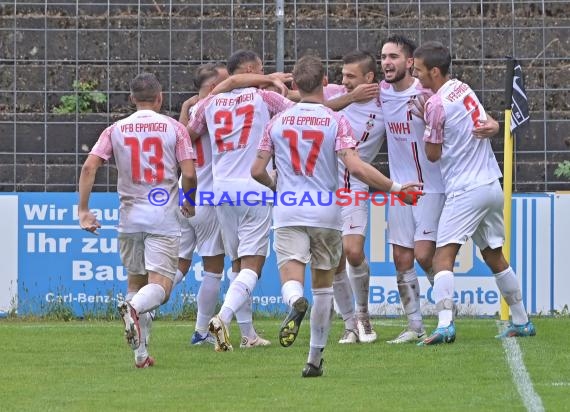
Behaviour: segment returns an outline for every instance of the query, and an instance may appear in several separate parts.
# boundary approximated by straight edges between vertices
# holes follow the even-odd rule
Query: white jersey
[[[199,204],[200,196],[200,192],[212,193],[213,189],[212,160],[212,150],[210,140],[210,136],[208,130],[192,143],[193,149],[196,156],[195,166],[198,184],[198,190],[196,196],[196,203]],[[189,112],[189,120],[195,115],[197,109],[197,105],[193,105]],[[206,199],[203,204],[210,204]],[[208,196],[204,195],[204,199]]]
[[[340,111],[347,119],[351,126],[357,145],[358,152],[361,159],[370,164],[374,159],[379,151],[385,139],[385,130],[382,110],[378,100],[374,99],[368,102],[351,104]],[[339,180],[339,188],[346,189],[352,191],[369,191],[368,185],[356,178],[352,177],[340,159],[338,160]],[[325,86],[324,93],[325,97],[329,100],[348,93],[347,89],[343,86],[332,84]]]
[[[360,158],[367,163],[372,163],[383,143],[385,138],[385,132],[384,121],[381,107],[377,99],[373,99],[363,103],[356,102],[351,104],[340,111],[350,123],[357,147]],[[369,188],[367,184],[352,176],[339,158],[338,160],[339,188],[351,191],[361,191],[368,192]]]
[[[150,110],[139,110],[130,116],[117,122],[104,130],[90,153],[108,161],[113,154],[117,166],[118,174],[117,190],[120,198],[120,214],[118,231],[126,233],[142,232],[165,235],[180,235],[180,226],[178,218],[179,199],[178,194],[178,162],[194,158],[189,136],[184,126],[176,120]]]
[[[487,119],[486,114],[476,95],[468,85],[456,79],[447,81],[426,103],[425,114],[426,127],[424,137],[424,141],[436,144],[442,144],[442,154],[440,163],[446,195],[460,191],[464,191],[493,182],[502,176],[493,152],[489,139],[479,139],[473,136],[473,129],[479,122]]]
[[[274,224],[276,228],[291,226],[306,226],[341,230],[342,224],[339,205],[337,205],[335,193],[338,188],[337,171],[337,151],[356,146],[349,123],[345,118],[320,104],[308,103],[299,103],[275,117],[266,128],[258,150],[274,151],[278,176],[277,183],[277,203],[273,210]]]
[[[256,192],[260,196],[249,196],[249,199],[262,199],[262,192],[268,193],[266,187],[258,183],[251,177],[250,168],[255,158],[257,149],[263,133],[263,129],[272,116],[294,104],[277,93],[251,88],[239,88],[229,92],[211,96],[198,103],[195,116],[190,119],[188,127],[196,133],[201,135],[208,130],[210,134],[213,160],[213,186],[216,199],[223,203],[239,199],[248,191]]]
[[[407,89],[403,91],[396,91],[391,84],[385,81],[381,81],[380,96],[388,144],[388,153],[390,177],[393,181],[403,184],[411,182],[423,183],[423,193],[444,193],[444,187],[441,174],[440,166],[438,162],[433,163],[428,160],[425,153],[425,144],[423,140],[425,125],[423,119],[413,115],[410,110],[410,100],[421,94],[429,96],[433,94],[430,90],[422,88],[419,80],[415,79],[413,84]]]

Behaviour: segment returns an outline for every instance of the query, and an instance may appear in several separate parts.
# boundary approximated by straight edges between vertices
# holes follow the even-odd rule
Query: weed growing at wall
[[[107,102],[107,95],[102,92],[95,90],[97,83],[96,81],[76,81],[73,82],[74,94],[66,95],[62,96],[60,100],[60,105],[53,108],[53,112],[59,114],[79,113],[94,112],[98,112],[98,105],[103,104]]]

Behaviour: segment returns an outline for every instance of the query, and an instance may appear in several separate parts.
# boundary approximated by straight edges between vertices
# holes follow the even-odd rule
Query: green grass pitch
[[[337,342],[342,333],[342,321],[335,319],[324,355],[325,372],[322,378],[302,379],[301,374],[308,350],[309,328],[306,320],[295,344],[288,348],[281,348],[276,340],[280,319],[259,319],[255,323],[259,333],[272,341],[271,347],[239,350],[239,332],[234,323],[231,330],[235,352],[215,353],[212,346],[189,347],[188,341],[194,326],[192,322],[159,320],[154,323],[150,351],[157,361],[155,367],[144,370],[134,369],[132,353],[122,338],[122,324],[117,321],[26,321],[6,319],[0,321],[0,343],[3,355],[0,370],[0,411],[316,411],[407,411],[418,410],[459,411],[526,411],[508,364],[504,346],[493,337],[498,331],[496,320],[489,319],[457,319],[457,340],[454,344],[430,347],[417,347],[413,345],[387,345],[384,340],[392,338],[405,326],[403,319],[373,319],[380,340],[373,344],[341,345]],[[568,348],[570,318],[535,318],[537,337],[517,339],[531,381],[547,412],[570,410],[570,352]],[[430,317],[426,322],[430,332],[436,320]]]

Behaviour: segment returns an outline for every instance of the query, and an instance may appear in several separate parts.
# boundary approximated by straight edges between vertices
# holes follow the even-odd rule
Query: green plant
[[[570,161],[566,160],[566,161],[559,163],[557,168],[554,173],[556,177],[564,177],[568,179],[570,179]]]
[[[94,91],[97,85],[97,81],[79,81],[75,80],[73,83],[74,94],[66,95],[62,96],[60,100],[60,105],[54,107],[53,112],[58,114],[81,113],[97,111],[97,104],[107,103],[107,95],[99,91]]]

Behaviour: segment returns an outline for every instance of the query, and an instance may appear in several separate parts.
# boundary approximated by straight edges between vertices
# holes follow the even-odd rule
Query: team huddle
[[[280,327],[278,342],[285,347],[294,344],[309,306],[304,290],[306,265],[311,267],[310,351],[301,376],[316,377],[323,375],[323,352],[328,340],[335,301],[345,325],[339,344],[371,343],[378,339],[368,311],[370,272],[364,249],[369,203],[356,201],[318,205],[302,203],[273,205],[276,193],[305,193],[314,198],[341,189],[349,197],[372,189],[395,194],[402,201],[392,203],[388,213],[388,241],[392,246],[397,286],[409,325],[390,344],[414,343],[420,346],[454,342],[455,337],[453,264],[461,246],[471,237],[478,247],[512,313],[512,322],[497,338],[535,335],[535,329],[526,312],[516,274],[503,256],[504,231],[501,174],[488,138],[497,133],[500,125],[487,114],[470,86],[450,77],[451,58],[448,49],[438,42],[426,42],[418,48],[408,39],[400,35],[387,38],[381,46],[380,61],[384,79],[379,83],[376,58],[371,53],[356,50],[343,57],[342,85],[328,84],[321,59],[308,55],[299,59],[291,74],[277,73],[264,76],[262,60],[253,51],[239,50],[230,56],[226,65],[206,64],[197,69],[194,79],[199,94],[183,103],[179,122],[159,113],[162,103],[161,87],[155,76],[144,72],[131,81],[131,98],[138,111],[108,127],[101,135],[84,164],[79,181],[79,215],[81,228],[95,233],[100,226],[87,206],[97,169],[113,155],[118,171],[117,190],[120,198],[119,241],[122,262],[128,272],[127,294],[118,307],[124,322],[126,340],[134,352],[136,368],[145,368],[155,364],[148,351],[153,310],[167,301],[173,287],[187,275],[194,251],[203,259],[204,274],[197,298],[197,320],[190,344],[213,344],[215,351],[232,351],[229,326],[235,315],[241,334],[240,349],[271,345],[270,341],[258,335],[253,324],[252,294],[265,262],[272,230],[284,301],[290,310]],[[429,335],[425,332],[420,305],[420,288],[414,262],[418,261],[432,285],[438,318],[437,328]],[[230,284],[219,312],[215,314],[226,256],[232,261]],[[370,165],[385,140],[387,144],[390,179]],[[162,187],[170,196],[168,204],[158,207],[149,202],[149,191]],[[214,204],[196,202],[201,193],[212,193]],[[235,201],[245,192],[250,194],[247,204]],[[185,195],[180,207],[178,200],[179,186]],[[292,80],[293,91],[284,85]]]

